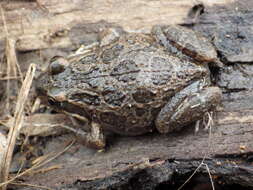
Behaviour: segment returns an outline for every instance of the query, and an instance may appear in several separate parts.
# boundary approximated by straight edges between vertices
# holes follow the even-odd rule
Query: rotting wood
[[[192,126],[179,133],[167,135],[153,134],[137,137],[116,137],[109,139],[109,146],[105,152],[99,152],[75,145],[72,150],[50,164],[61,164],[65,167],[50,172],[24,178],[27,183],[43,184],[49,187],[63,189],[73,188],[80,189],[89,189],[124,188],[122,187],[145,189],[147,184],[152,189],[171,180],[173,176],[189,176],[198,166],[205,155],[207,155],[205,162],[208,166],[212,175],[221,178],[223,182],[252,186],[252,169],[253,135],[252,131],[253,121],[252,88],[244,83],[249,80],[243,73],[241,78],[232,77],[236,73],[230,73],[228,78],[224,73],[218,74],[219,81],[216,83],[224,89],[223,109],[216,113],[215,124],[212,129],[211,141],[211,148],[207,150],[208,144],[208,132],[201,130],[195,134]],[[3,4],[7,17],[8,29],[12,35],[20,35],[18,50],[22,52],[33,50],[52,48],[76,49],[81,43],[86,45],[98,39],[97,32],[103,28],[110,26],[120,26],[129,31],[140,31],[147,32],[152,25],[157,24],[182,23],[189,9],[193,5],[193,1],[177,1],[171,4],[161,4],[162,1],[129,1],[128,12],[122,11],[125,4],[122,0],[117,4],[110,1],[76,1],[76,4],[70,4],[65,0],[60,3],[56,0],[52,1],[45,0],[40,3],[47,8],[48,12],[38,9],[36,4],[17,2],[13,4]],[[250,9],[253,5],[250,1],[243,5],[244,0],[239,3],[228,4],[232,1],[224,1],[221,7],[208,7],[200,22],[195,28],[212,37],[218,27],[225,19],[229,22],[231,16],[237,17],[239,15],[242,21],[246,22],[252,13]],[[47,143],[45,153],[61,149],[63,143],[67,141],[72,136],[60,136]],[[207,170],[203,167],[199,172],[207,174]],[[240,83],[246,85],[241,89],[236,86]],[[0,32],[0,45],[4,34]],[[232,56],[228,61],[238,61]],[[244,28],[251,27],[249,22]],[[138,179],[139,183],[132,183]],[[148,7],[154,7],[151,9],[144,9]],[[183,183],[186,178],[181,178]],[[15,10],[21,10],[18,14]],[[224,68],[229,70],[231,66]],[[238,22],[237,28],[241,26]],[[240,9],[236,8],[238,4]],[[144,12],[149,14],[140,14]]]
[[[132,31],[148,31],[152,25],[159,23],[160,24],[173,24],[183,22],[186,16],[188,11],[196,2],[193,0],[167,1],[125,1],[117,0],[116,2],[99,0],[95,1],[89,1],[77,0],[73,3],[67,0],[45,0],[40,2],[41,6],[45,7],[48,11],[40,9],[35,0],[29,3],[22,1],[14,1],[8,2],[4,1],[1,3],[3,8],[6,13],[6,19],[7,25],[10,35],[18,36],[19,42],[17,45],[17,50],[22,51],[36,50],[46,48],[59,47],[57,48],[67,47],[73,45],[68,33],[71,28],[75,26],[81,26],[90,23],[96,23],[102,20],[117,25],[124,27],[125,30]],[[224,0],[218,1],[209,2],[210,5],[215,4],[223,4],[231,2],[233,0]],[[3,30],[0,26],[0,42],[3,40],[5,35]],[[0,19],[0,25],[4,24]]]

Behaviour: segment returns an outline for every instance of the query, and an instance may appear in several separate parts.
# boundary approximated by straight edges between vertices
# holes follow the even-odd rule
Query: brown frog
[[[166,133],[180,129],[184,126],[201,119],[205,113],[215,108],[220,102],[222,94],[219,88],[210,86],[210,74],[207,63],[212,62],[219,63],[215,49],[209,41],[198,33],[180,26],[155,26],[150,34],[126,33],[113,28],[101,34],[101,38],[98,44],[86,49],[80,54],[67,58],[57,57],[52,60],[47,71],[38,78],[36,88],[39,95],[43,97],[44,101],[55,109],[71,115],[82,122],[84,126],[83,138],[86,145],[99,149],[105,146],[104,132],[108,131],[123,135],[140,135],[152,131],[156,128],[161,133]]]

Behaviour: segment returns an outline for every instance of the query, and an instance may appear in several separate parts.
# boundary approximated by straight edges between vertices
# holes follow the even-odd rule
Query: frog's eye
[[[51,74],[54,75],[58,74],[64,71],[65,69],[68,65],[68,61],[62,57],[56,56],[57,57],[53,57],[50,62],[49,69]]]
[[[48,104],[52,106],[55,104],[55,100],[51,98],[48,100]]]
[[[61,104],[52,98],[51,97],[48,101],[48,104],[51,106],[59,106]]]

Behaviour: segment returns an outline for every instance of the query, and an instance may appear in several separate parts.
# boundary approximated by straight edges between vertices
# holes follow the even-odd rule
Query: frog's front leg
[[[160,133],[167,133],[176,130],[178,130],[187,125],[195,121],[202,119],[205,113],[213,109],[220,103],[222,95],[221,90],[217,87],[208,87],[197,90],[199,83],[195,82],[178,93],[164,106],[158,115],[155,123],[157,128]]]
[[[85,146],[97,149],[102,149],[104,148],[106,144],[105,140],[105,136],[100,125],[99,124],[95,122],[91,122],[91,126],[88,128],[90,128],[90,132],[87,132],[79,128],[80,129],[75,129],[71,128],[70,130],[74,132],[78,138],[78,139],[80,143],[85,145]]]

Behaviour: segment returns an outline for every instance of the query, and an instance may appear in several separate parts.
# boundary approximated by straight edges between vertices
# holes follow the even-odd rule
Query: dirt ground
[[[1,63],[0,70],[0,114],[1,124],[0,131],[5,137],[10,127],[17,126],[22,126],[20,133],[14,141],[14,147],[11,165],[8,172],[11,179],[21,173],[20,177],[14,181],[8,186],[14,189],[41,189],[46,187],[51,189],[178,189],[198,167],[197,175],[191,180],[193,188],[187,185],[185,189],[196,188],[196,183],[211,186],[209,173],[211,175],[216,188],[228,189],[233,186],[238,188],[253,189],[252,177],[253,130],[253,69],[252,65],[253,61],[253,1],[218,0],[208,1],[202,1],[204,9],[203,13],[195,18],[189,17],[189,12],[195,5],[199,5],[201,1],[187,0],[131,0],[127,1],[117,0],[96,1],[74,0],[39,0],[35,1],[15,0],[5,0],[0,2],[0,59]],[[223,92],[222,104],[213,116],[214,124],[211,133],[201,129],[198,133],[194,133],[194,126],[189,126],[185,130],[167,135],[162,135],[157,133],[134,137],[120,137],[115,135],[110,137],[108,145],[104,151],[98,151],[84,147],[75,141],[76,137],[60,126],[65,125],[71,125],[71,120],[66,115],[56,112],[40,103],[34,89],[34,82],[40,73],[47,68],[50,58],[56,55],[66,56],[72,53],[82,46],[86,46],[98,40],[99,32],[108,27],[121,27],[128,32],[140,32],[149,33],[152,26],[157,24],[180,24],[200,32],[212,41],[216,48],[220,59],[224,64],[223,68],[211,70],[214,84],[220,87]],[[36,66],[36,70],[30,90],[28,79],[23,93],[20,89],[28,70],[32,73],[31,62]],[[23,96],[18,99],[18,94]]]

